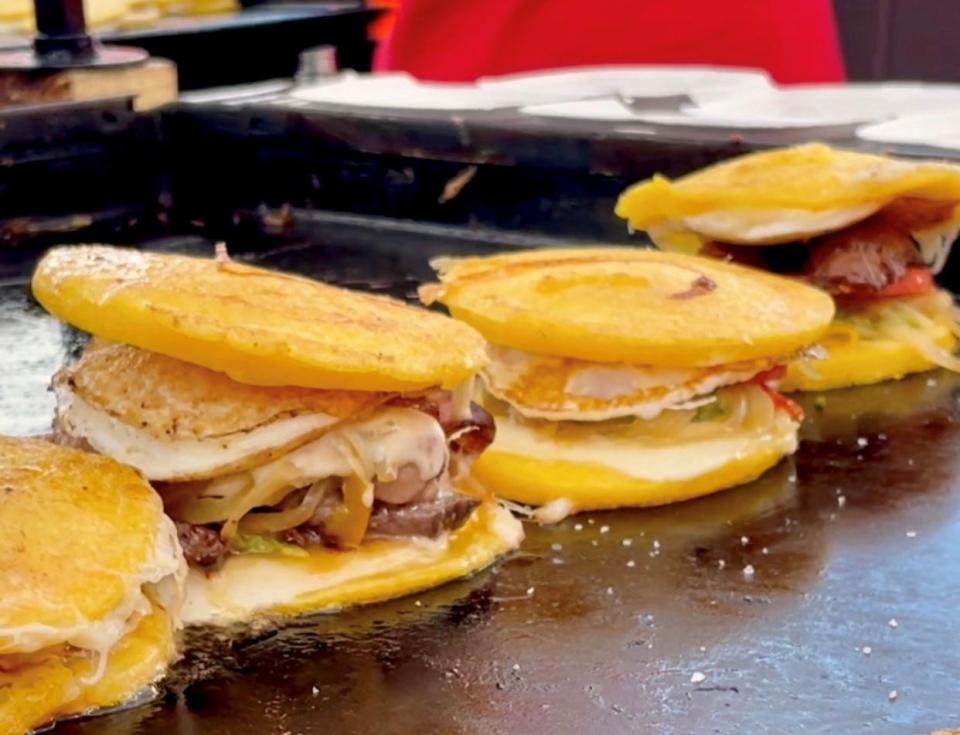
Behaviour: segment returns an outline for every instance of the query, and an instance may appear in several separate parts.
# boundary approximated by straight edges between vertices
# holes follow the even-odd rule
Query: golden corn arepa
[[[473,326],[493,344],[526,352],[603,363],[618,363],[659,367],[705,367],[790,355],[812,344],[826,329],[835,309],[830,297],[806,285],[731,264],[686,255],[627,248],[594,248],[562,250],[540,250],[481,258],[434,260],[441,283],[422,287],[420,297],[428,303],[436,300],[447,306],[453,316]],[[700,283],[707,284],[703,293],[696,293]]]
[[[902,206],[905,201],[947,204],[947,219],[910,232],[923,258],[935,273],[942,268],[960,226],[960,166],[930,161],[911,161],[834,149],[819,143],[750,154],[726,161],[672,181],[659,176],[631,187],[621,196],[615,211],[636,230],[646,230],[653,242],[663,249],[696,252],[708,241],[758,246],[807,241],[812,237],[843,230],[896,203],[901,204],[899,217],[910,217],[910,206]],[[824,390],[879,382],[938,367],[960,370],[960,363],[952,354],[956,346],[952,297],[942,290],[924,299],[887,297],[866,305],[861,316],[853,321],[836,320],[824,339],[825,359],[795,361],[780,386],[787,391]]]
[[[699,422],[695,409],[666,412],[653,421],[573,422],[527,420],[487,399],[485,404],[497,421],[498,432],[493,444],[473,463],[472,476],[479,484],[500,497],[540,508],[533,516],[542,522],[555,522],[572,513],[629,506],[644,507],[683,501],[752,481],[797,449],[798,420],[777,409],[758,386],[736,386],[720,391],[733,404],[743,404],[743,409],[727,409],[728,415],[743,414],[741,419]]]
[[[222,372],[241,383],[368,391],[410,391],[437,385],[450,388],[473,376],[485,362],[482,337],[464,325],[386,297],[353,292],[300,277],[229,262],[100,246],[66,246],[50,250],[38,265],[32,280],[36,299],[53,315],[102,339],[129,344]]]
[[[656,505],[683,500],[752,480],[797,449],[797,416],[783,410],[784,400],[751,380],[795,357],[825,331],[835,310],[829,296],[800,283],[705,258],[625,248],[532,251],[496,257],[438,261],[441,284],[423,287],[420,297],[445,303],[454,315],[477,327],[492,343],[490,364],[481,372],[487,391],[483,403],[498,421],[495,442],[473,465],[473,478],[498,496],[541,507],[534,516],[548,522],[580,510]]]
[[[945,201],[960,199],[960,167],[939,162],[902,160],[883,156],[835,149],[819,143],[749,154],[725,161],[672,181],[659,175],[630,187],[621,196],[614,211],[636,230],[646,230],[660,248],[695,251],[707,240],[762,245],[794,241],[837,230],[864,219],[901,196]]]
[[[955,320],[952,296],[947,292],[938,290],[922,296],[885,299],[878,299],[854,316],[840,313],[818,344],[826,355],[820,359],[800,359],[790,363],[780,386],[783,391],[822,391],[899,379],[911,374],[943,367],[960,373],[960,361],[954,353],[957,345]]]
[[[262,554],[231,557],[221,571],[211,574],[192,568],[188,577],[183,619],[186,624],[218,624],[247,619],[257,614],[293,615],[308,612],[333,611],[408,595],[477,573],[519,546],[523,539],[522,524],[508,511],[492,500],[486,500],[464,524],[444,539],[429,541],[376,539],[347,552],[313,546],[299,555]]]
[[[0,732],[18,734],[60,717],[122,704],[159,678],[174,655],[174,629],[179,611],[185,567],[172,522],[163,513],[160,498],[136,472],[107,458],[61,447],[43,441],[0,437],[0,537],[5,540],[0,546],[0,678]]]

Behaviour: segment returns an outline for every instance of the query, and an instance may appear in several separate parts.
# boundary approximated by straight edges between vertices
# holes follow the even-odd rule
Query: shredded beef
[[[179,540],[184,552],[185,558],[190,566],[213,570],[220,567],[228,553],[228,549],[221,539],[218,530],[202,525],[197,525],[177,521],[176,526]]]
[[[908,233],[894,229],[881,218],[873,218],[836,233],[822,237],[812,248],[806,269],[807,275],[815,285],[835,295],[855,295],[879,291],[887,287],[903,277],[910,265],[922,265],[922,260],[916,246]]]

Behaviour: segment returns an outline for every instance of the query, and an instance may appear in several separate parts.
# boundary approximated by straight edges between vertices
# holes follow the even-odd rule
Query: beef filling
[[[449,479],[446,474],[424,482],[421,478],[406,477],[416,466],[401,468],[397,479],[383,485],[380,492],[375,491],[375,501],[365,538],[425,537],[436,538],[463,525],[480,503],[477,499],[458,494],[449,488]],[[452,457],[471,458],[484,450],[493,440],[495,428],[492,417],[481,407],[471,403],[471,417],[465,420],[454,420],[450,395],[443,390],[395,399],[391,404],[415,408],[435,417],[447,436]],[[219,569],[229,552],[229,547],[221,539],[218,528],[177,522],[178,536],[189,566],[210,570]],[[313,515],[306,523],[278,534],[277,538],[282,542],[302,547],[319,546],[336,546],[336,540],[327,536],[324,531],[326,521],[342,502],[338,492],[324,498]],[[290,494],[282,507],[296,505],[305,490],[300,490]]]
[[[810,282],[835,296],[857,297],[879,292],[900,280],[911,266],[923,266],[923,261],[910,233],[933,227],[949,217],[957,202],[935,202],[902,196],[870,218],[839,231],[816,238],[809,243],[792,243],[775,246],[747,246],[710,242],[701,249],[701,254],[788,275],[804,275]]]

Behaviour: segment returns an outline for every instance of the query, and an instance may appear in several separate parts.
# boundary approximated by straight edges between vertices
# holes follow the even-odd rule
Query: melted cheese
[[[685,442],[680,440],[674,443],[643,443],[634,438],[610,436],[598,433],[579,437],[576,441],[561,441],[524,423],[509,420],[498,423],[497,437],[488,451],[515,454],[548,462],[569,462],[600,465],[636,479],[657,482],[672,482],[688,480],[707,474],[734,460],[753,453],[759,443],[774,443],[784,455],[793,453],[797,446],[797,424],[784,414],[778,411],[772,424],[761,429],[732,432]]]
[[[687,228],[707,239],[736,244],[773,244],[808,239],[815,236],[836,231],[867,218],[881,208],[880,204],[870,203],[852,207],[817,211],[797,209],[762,209],[740,208],[709,212],[684,218],[683,223]]]
[[[292,482],[297,486],[328,477],[346,477],[356,474],[357,469],[351,459],[350,453],[344,450],[345,445],[352,446],[363,463],[365,479],[394,480],[401,466],[416,465],[422,480],[427,480],[438,476],[446,466],[448,459],[446,439],[441,427],[433,417],[417,410],[405,408],[387,408],[364,420],[347,422],[281,458],[256,469],[251,472],[255,484],[264,481],[281,466],[292,469]]]
[[[385,600],[435,586],[480,570],[519,545],[523,538],[522,525],[506,510],[489,501],[475,512],[469,521],[457,531],[432,541],[411,539],[374,541],[347,552],[318,548],[310,549],[308,558],[253,556],[231,557],[221,570],[212,574],[191,570],[187,584],[187,597],[182,617],[187,624],[222,623],[245,619],[258,612],[300,613],[308,611],[333,611],[354,605]]]
[[[99,452],[138,469],[149,479],[155,481],[170,480],[183,477],[207,475],[240,462],[249,457],[287,445],[302,437],[334,424],[339,420],[327,414],[308,414],[280,419],[247,432],[237,432],[223,437],[198,439],[159,440],[140,428],[126,424],[86,402],[64,385],[57,390],[58,417],[65,430],[72,436],[85,439]]]
[[[939,273],[945,265],[952,246],[960,231],[960,223],[955,219],[951,219],[925,230],[912,232],[911,237],[917,243],[923,260],[934,274]]]
[[[168,517],[162,516],[158,525],[153,553],[136,575],[129,580],[125,597],[110,614],[98,620],[86,622],[71,629],[54,628],[42,625],[22,626],[15,630],[0,630],[0,637],[11,642],[1,653],[12,651],[28,653],[65,643],[98,654],[100,665],[85,684],[92,684],[102,675],[107,655],[122,638],[136,628],[142,618],[151,612],[155,600],[176,622],[180,607],[186,567],[178,541],[175,526]]]

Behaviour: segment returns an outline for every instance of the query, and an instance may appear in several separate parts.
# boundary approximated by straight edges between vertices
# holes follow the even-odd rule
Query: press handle
[[[75,63],[96,57],[96,49],[94,41],[87,31],[83,0],[34,0],[36,18],[37,32],[34,42],[34,50],[41,59],[71,60]]]

